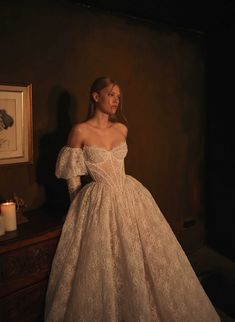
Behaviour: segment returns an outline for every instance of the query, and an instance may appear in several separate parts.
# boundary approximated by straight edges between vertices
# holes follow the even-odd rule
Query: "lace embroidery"
[[[45,317],[45,322],[203,322],[219,322],[220,318],[202,287],[189,262],[187,257],[151,194],[138,180],[129,175],[125,174],[124,159],[127,153],[127,144],[122,144],[109,151],[102,148],[92,147],[75,150],[65,148],[59,156],[57,167],[57,175],[61,177],[71,177],[89,172],[94,181],[86,185],[77,193],[70,206],[63,228],[60,240],[54,258],[47,291]]]
[[[60,151],[57,160],[56,165],[56,169],[55,173],[58,178],[68,179],[74,177],[88,174],[85,163],[84,164],[83,151],[81,148],[73,148],[66,146],[64,146]]]

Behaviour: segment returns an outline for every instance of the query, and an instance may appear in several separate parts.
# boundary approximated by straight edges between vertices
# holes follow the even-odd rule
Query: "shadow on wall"
[[[37,182],[44,187],[45,195],[45,202],[42,207],[45,211],[54,216],[63,216],[67,211],[69,204],[69,197],[65,180],[58,180],[55,175],[55,166],[59,151],[67,142],[68,135],[72,125],[71,119],[74,119],[75,112],[77,108],[77,103],[75,98],[68,92],[64,89],[57,87],[55,87],[51,92],[49,96],[48,110],[49,116],[49,122],[51,118],[53,121],[55,117],[54,112],[56,115],[56,121],[57,127],[54,132],[52,132],[41,137],[39,145],[39,157],[36,165],[37,169]]]
[[[235,51],[231,41],[235,36],[235,29],[231,26],[226,29],[222,29],[209,37],[207,66],[208,70],[208,88],[206,118],[206,174],[206,209],[207,215],[206,219],[207,239],[207,244],[235,262],[235,232],[234,225],[235,203],[235,156],[234,152],[235,142],[234,111],[234,84],[230,80],[234,75],[234,71],[232,67],[234,62]]]

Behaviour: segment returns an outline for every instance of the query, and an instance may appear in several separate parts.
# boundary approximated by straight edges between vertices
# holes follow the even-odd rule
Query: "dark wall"
[[[206,207],[207,217],[206,226],[208,243],[227,256],[235,260],[235,240],[234,225],[235,203],[235,153],[234,155],[235,143],[234,108],[234,77],[235,73],[234,62],[235,52],[234,48],[235,30],[235,25],[227,24],[209,34],[208,41],[208,57],[207,62],[208,70],[207,77],[208,81],[207,112],[206,151]]]
[[[54,176],[55,161],[58,151],[66,142],[69,129],[75,121],[82,121],[86,115],[89,89],[91,83],[97,76],[110,75],[121,83],[124,94],[124,112],[129,122],[129,135],[128,139],[129,151],[126,161],[126,172],[141,181],[150,191],[178,237],[192,248],[203,242],[204,201],[204,141],[205,119],[204,84],[204,41],[202,36],[148,23],[134,19],[74,5],[63,4],[52,2],[23,2],[0,3],[0,37],[1,41],[0,62],[0,80],[6,82],[31,82],[33,87],[33,121],[34,161],[33,165],[18,165],[0,168],[0,194],[7,199],[14,191],[25,199],[30,210],[46,204],[51,207],[63,208],[66,192],[64,182],[59,182]],[[195,225],[183,230],[184,225]]]

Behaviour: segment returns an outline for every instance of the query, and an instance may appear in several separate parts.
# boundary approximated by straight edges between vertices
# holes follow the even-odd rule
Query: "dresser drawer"
[[[51,265],[58,241],[58,238],[54,238],[46,241],[25,247],[15,250],[9,251],[5,253],[0,255],[0,298],[9,294],[17,290],[40,281],[47,278],[49,274]]]
[[[0,300],[0,321],[5,322],[43,322],[44,306],[45,302],[45,298],[48,280],[44,280],[31,286],[18,291],[5,297]]]

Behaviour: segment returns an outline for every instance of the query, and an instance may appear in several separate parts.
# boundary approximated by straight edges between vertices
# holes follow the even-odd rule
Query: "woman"
[[[150,193],[141,183],[131,176],[125,174],[124,162],[127,152],[127,126],[121,123],[112,121],[121,109],[121,97],[120,88],[116,82],[106,77],[101,77],[92,84],[90,96],[90,113],[86,121],[75,126],[70,133],[67,146],[63,147],[58,157],[56,168],[57,177],[67,179],[72,200],[53,262],[47,293],[45,317],[47,322],[138,322],[213,322],[220,321],[219,317],[196,276],[184,252],[170,227]],[[89,174],[94,180],[81,188],[80,176]]]

